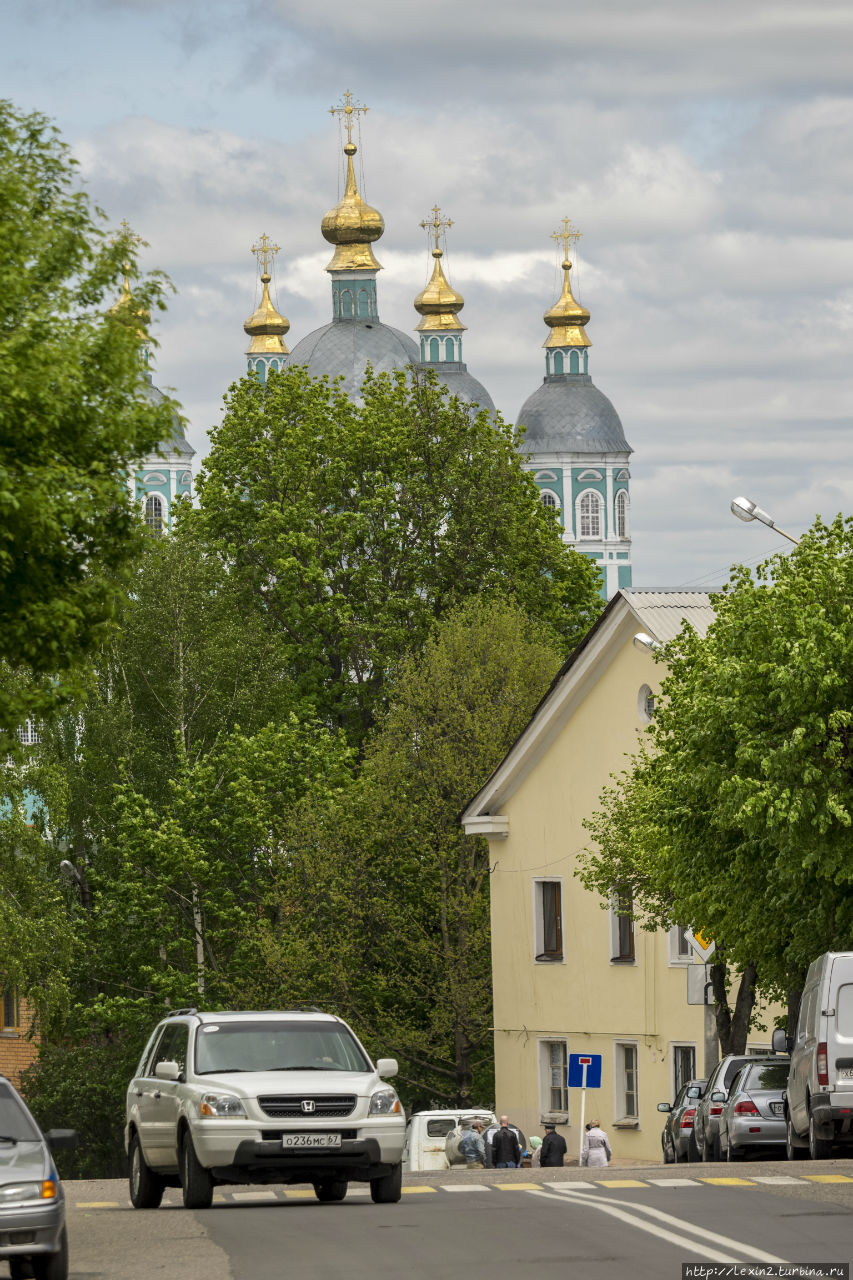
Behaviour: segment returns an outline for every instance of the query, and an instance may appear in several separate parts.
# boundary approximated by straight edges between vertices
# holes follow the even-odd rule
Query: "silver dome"
[[[465,363],[432,363],[421,366],[434,372],[439,382],[447,387],[451,396],[458,397],[460,401],[478,405],[494,413],[496,409],[491,397],[482,384],[468,372]]]
[[[518,416],[517,425],[527,428],[521,448],[524,453],[595,452],[631,453],[618,414],[609,399],[595,387],[589,375],[552,375],[545,378],[542,385],[526,400]]]
[[[341,389],[353,399],[359,396],[367,364],[376,372],[390,372],[419,362],[419,351],[414,341],[405,334],[376,320],[343,320],[333,322],[314,331],[298,342],[288,358],[288,365],[305,364],[311,377],[342,378]]]

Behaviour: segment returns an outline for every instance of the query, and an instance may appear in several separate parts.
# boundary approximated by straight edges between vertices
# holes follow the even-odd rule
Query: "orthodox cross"
[[[368,107],[360,105],[354,105],[351,93],[348,89],[343,96],[341,105],[329,109],[331,115],[342,116],[347,132],[347,144],[352,145],[353,116],[357,119],[359,115],[367,112]]]
[[[451,227],[454,223],[449,219],[442,219],[440,216],[440,207],[437,205],[432,207],[433,220],[424,220],[419,224],[422,229],[431,229],[431,232],[434,237],[434,247],[437,252],[439,249],[439,239],[441,231]]]
[[[582,233],[572,226],[567,216],[563,218],[562,229],[552,233],[551,238],[556,242],[562,241],[564,250],[564,259],[568,258],[569,249],[568,248],[570,240],[576,242],[581,238]]]
[[[258,243],[252,246],[252,252],[256,257],[261,268],[262,276],[269,275],[269,268],[274,257],[280,250],[280,246],[271,242],[264,232],[260,237]]]

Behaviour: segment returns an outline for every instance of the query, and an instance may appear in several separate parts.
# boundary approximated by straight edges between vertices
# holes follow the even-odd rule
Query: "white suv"
[[[204,1013],[191,1009],[176,1011],[156,1026],[127,1092],[125,1144],[130,1166],[130,1197],[135,1208],[158,1208],[165,1186],[181,1186],[185,1208],[209,1208],[215,1184],[312,1183],[320,1202],[343,1200],[349,1181],[368,1181],[374,1203],[398,1202],[401,1195],[401,1165],[406,1118],[396,1092],[381,1078],[397,1074],[397,1061],[380,1058],[375,1066],[351,1029],[340,1019],[316,1010]]]

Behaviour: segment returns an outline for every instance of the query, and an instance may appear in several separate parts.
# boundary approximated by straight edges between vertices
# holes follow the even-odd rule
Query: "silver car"
[[[704,1094],[707,1082],[703,1079],[694,1079],[684,1083],[678,1091],[673,1103],[659,1103],[656,1108],[660,1112],[668,1115],[661,1137],[661,1141],[664,1163],[673,1163],[699,1159],[694,1138],[694,1124],[697,1107]]]
[[[209,1208],[216,1184],[310,1183],[321,1203],[343,1200],[349,1181],[367,1182],[374,1203],[400,1201],[406,1115],[395,1091],[382,1077],[397,1073],[396,1059],[380,1059],[374,1064],[348,1025],[337,1017],[306,1009],[271,1012],[201,1012],[184,1008],[164,1019],[153,1032],[127,1093],[125,1142],[130,1164],[130,1200],[136,1209],[158,1208],[166,1186],[181,1186],[185,1208]]]
[[[760,1060],[742,1068],[732,1083],[728,1095],[718,1091],[713,1095],[716,1100],[724,1103],[719,1120],[719,1142],[722,1158],[731,1161],[741,1160],[749,1151],[775,1149],[778,1154],[784,1154],[786,1146],[786,1123],[784,1113],[784,1094],[788,1081],[789,1061],[786,1057],[771,1061]]]
[[[37,1280],[68,1280],[68,1253],[63,1189],[50,1150],[76,1146],[76,1133],[72,1130],[53,1130],[43,1134],[19,1094],[9,1080],[0,1075],[0,1258],[8,1261],[12,1280],[33,1276]]]

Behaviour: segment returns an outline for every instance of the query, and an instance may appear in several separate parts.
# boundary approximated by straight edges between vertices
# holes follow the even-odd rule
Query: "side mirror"
[[[687,1095],[688,1098],[693,1099],[701,1098],[702,1094],[702,1089],[698,1086],[693,1086],[688,1088]]]
[[[383,1078],[391,1077],[397,1074],[399,1069],[397,1060],[388,1058],[377,1059],[376,1068],[377,1074]]]
[[[669,1113],[673,1110],[671,1104],[665,1102],[657,1104],[657,1111],[663,1113]]]
[[[72,1150],[76,1148],[78,1144],[78,1136],[76,1131],[71,1129],[52,1129],[45,1132],[43,1136],[48,1146],[52,1150],[56,1150],[65,1149]]]
[[[790,1053],[793,1046],[793,1042],[792,1038],[788,1036],[785,1030],[781,1028],[777,1028],[773,1030],[771,1042],[773,1053]]]
[[[725,1102],[727,1099],[727,1094],[723,1091],[714,1091],[711,1096],[711,1101],[716,1102]]]
[[[156,1078],[168,1081],[178,1081],[181,1075],[181,1070],[177,1061],[161,1061],[156,1064],[154,1073]]]

